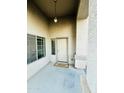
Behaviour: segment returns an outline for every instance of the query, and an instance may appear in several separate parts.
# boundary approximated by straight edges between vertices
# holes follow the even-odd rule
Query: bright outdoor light
[[[57,17],[56,18],[55,16],[54,21],[56,24],[58,20],[57,21]]]
[[[55,13],[54,22],[57,23],[58,19],[57,21],[56,12],[56,4],[57,0],[54,0],[55,6]]]

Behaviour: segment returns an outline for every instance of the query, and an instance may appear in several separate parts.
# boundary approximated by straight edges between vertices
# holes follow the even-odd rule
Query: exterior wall
[[[77,31],[76,40],[76,67],[79,68],[85,68],[85,65],[87,65],[87,82],[90,89],[91,93],[95,93],[97,92],[96,89],[97,85],[96,87],[97,71],[97,62],[96,55],[97,57],[96,51],[97,45],[96,47],[97,41],[97,37],[96,33],[97,35],[96,19],[96,12],[97,14],[96,7],[97,6],[96,3],[98,1],[94,0],[87,0],[89,3],[89,10],[86,10],[89,11],[89,14],[87,19],[84,19],[84,20],[78,17],[77,18],[76,27]],[[81,9],[83,8],[80,8],[79,6],[78,14],[83,13],[79,11],[80,10],[82,10],[84,12],[86,12]],[[84,0],[80,0],[82,1]]]
[[[73,59],[73,55],[75,51],[75,47],[76,37],[76,27],[75,22],[73,18],[60,18],[62,19],[58,19],[58,23],[50,23],[49,27],[50,37],[51,38],[66,37],[68,37],[68,52],[69,56],[68,54],[69,59],[69,63],[72,64],[73,64],[72,57]],[[56,55],[54,56],[55,55],[51,55],[51,60],[52,62],[56,62]]]
[[[77,33],[76,34],[76,51],[75,62],[75,66],[76,68],[80,68],[84,69],[86,65],[87,61],[88,47],[88,18],[86,19],[77,19],[76,28]]]
[[[50,50],[49,45],[49,40],[48,27],[48,23],[44,16],[40,13],[39,12],[36,8],[35,6],[31,5],[32,6],[28,7],[27,14],[27,33],[30,34],[39,36],[44,37],[45,37],[46,43],[46,57],[40,59],[35,62],[31,63],[32,64],[27,65],[27,74],[28,72],[27,78],[29,79],[31,77],[37,72],[44,66],[49,62],[50,51],[49,48]]]
[[[97,8],[96,2],[98,1],[94,0],[89,0],[89,22],[88,37],[88,62],[87,66],[88,64],[87,73],[87,77],[89,88],[90,86],[91,93],[97,93],[97,87],[96,89],[97,85],[96,83],[97,79],[97,57],[96,59],[97,55],[97,21],[96,23],[97,19],[97,13],[96,6]]]

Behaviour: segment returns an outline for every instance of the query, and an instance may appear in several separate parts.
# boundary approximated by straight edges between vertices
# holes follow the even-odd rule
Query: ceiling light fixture
[[[57,0],[54,0],[55,6],[55,13],[54,22],[57,23],[58,21],[56,15],[56,4]]]

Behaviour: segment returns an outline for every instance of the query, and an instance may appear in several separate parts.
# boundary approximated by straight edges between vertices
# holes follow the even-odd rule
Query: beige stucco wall
[[[97,46],[96,47],[97,39],[97,34],[96,19],[97,21],[96,17],[97,15],[96,6],[97,8],[96,2],[98,1],[94,0],[87,0],[89,3],[89,7],[87,11],[88,11],[88,17],[84,19],[83,20],[80,16],[79,19],[77,15],[77,19],[76,28],[77,33],[76,44],[76,50],[77,54],[76,55],[76,67],[81,68],[85,68],[85,65],[87,65],[87,74],[86,76],[88,85],[91,92],[91,93],[95,93],[97,92],[96,88],[97,90],[97,83],[96,85],[97,77],[97,60],[96,56],[97,56],[96,50]],[[86,12],[81,9],[84,9],[79,7],[79,11],[80,10],[83,12],[78,11],[79,14],[84,12]],[[80,0],[82,1],[84,0]]]
[[[51,38],[52,38],[67,37],[68,39],[68,51],[69,63],[73,63],[73,61],[71,60],[75,51],[76,43],[75,45],[76,40],[75,42],[76,38],[76,26],[75,22],[73,18],[69,17],[70,18],[64,18],[58,19],[58,23],[51,22],[49,26],[50,39]],[[56,62],[56,57],[55,59],[56,56],[51,55],[51,61]]]
[[[76,51],[75,62],[75,66],[76,68],[80,68],[84,69],[87,63],[88,48],[88,18],[86,19],[78,19],[77,17],[76,26]]]
[[[27,74],[28,72],[27,77],[29,79],[31,77],[37,72],[45,65],[49,62],[50,51],[49,44],[50,43],[49,40],[48,25],[48,21],[46,19],[38,10],[34,5],[30,5],[30,7],[28,7],[27,14],[27,33],[30,34],[38,36],[45,37],[46,43],[46,57],[40,59],[35,62],[32,63],[27,65]]]
[[[97,0],[89,0],[89,22],[88,26],[89,24],[88,33],[88,62],[87,66],[88,64],[87,74],[87,78],[88,82],[91,92],[92,93],[97,93]]]

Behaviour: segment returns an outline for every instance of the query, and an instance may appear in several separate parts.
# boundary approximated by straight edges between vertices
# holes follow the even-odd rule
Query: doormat
[[[58,62],[53,65],[59,67],[69,68],[69,64],[68,63]]]

